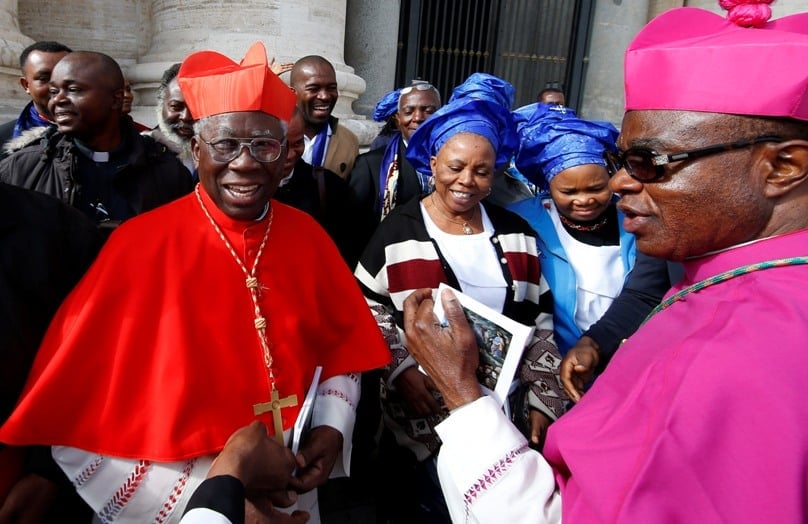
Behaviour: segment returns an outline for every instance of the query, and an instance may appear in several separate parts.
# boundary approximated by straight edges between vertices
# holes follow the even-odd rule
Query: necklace
[[[598,221],[590,225],[584,225],[576,223],[572,221],[559,212],[558,215],[563,225],[577,231],[590,232],[598,231],[604,227],[607,223],[608,219],[608,215],[604,213],[602,218]]]
[[[274,209],[270,206],[266,229],[251,269],[249,272],[246,266],[207,209],[200,195],[199,184],[196,185],[195,192],[198,201],[203,212],[245,276],[245,286],[249,290],[254,309],[254,324],[262,350],[264,363],[267,370],[271,392],[271,402],[255,404],[253,407],[255,416],[272,411],[275,434],[275,439],[279,444],[284,445],[281,412],[281,408],[297,405],[297,395],[292,395],[281,399],[275,385],[275,381],[273,369],[273,359],[266,333],[267,321],[260,309],[259,300],[261,285],[256,276],[257,269],[269,236],[274,214]]]
[[[474,234],[474,229],[468,224],[475,218],[477,210],[477,206],[473,209],[472,216],[468,220],[458,221],[453,219],[438,208],[434,200],[435,193],[433,192],[430,197],[432,206],[436,211],[448,221],[461,226],[464,234],[466,235],[470,235]]]
[[[655,307],[643,322],[643,324],[656,314],[682,299],[688,295],[699,291],[703,289],[752,272],[787,266],[808,264],[808,257],[792,257],[788,258],[770,260],[743,266],[721,273],[698,282],[670,296]]]

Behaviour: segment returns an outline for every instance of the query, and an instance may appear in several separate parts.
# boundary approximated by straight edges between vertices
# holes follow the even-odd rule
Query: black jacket
[[[362,239],[362,244],[366,244],[380,221],[379,204],[379,181],[381,165],[386,146],[359,155],[348,180],[354,202],[358,207],[361,223],[361,228],[358,232]],[[399,138],[399,176],[398,176],[395,202],[396,206],[403,204],[414,198],[421,196],[422,192],[421,182],[414,168],[404,154],[406,150],[403,140]]]
[[[130,120],[122,119],[122,133],[129,148],[128,162],[114,174],[113,188],[127,203],[133,216],[171,201],[190,192],[193,188],[191,174],[165,146],[139,134]],[[79,187],[77,182],[78,156],[82,154],[71,137],[50,128],[43,136],[33,143],[18,150],[0,162],[0,181],[53,196],[72,206]]]
[[[62,300],[77,282],[96,255],[101,243],[100,235],[92,222],[80,212],[50,197],[0,183],[0,422],[8,416],[21,391],[38,346],[52,317]]]
[[[313,217],[326,231],[334,242],[348,265],[353,271],[363,247],[357,234],[358,221],[356,207],[353,203],[346,181],[330,170],[324,169],[320,170],[321,178],[316,177],[311,165],[300,159],[295,166],[291,179],[284,185],[278,188],[274,196],[279,201],[306,212]]]

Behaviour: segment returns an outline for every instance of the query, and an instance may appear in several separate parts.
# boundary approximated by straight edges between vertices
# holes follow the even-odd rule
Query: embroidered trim
[[[518,456],[526,452],[528,448],[527,443],[521,447],[517,449],[509,451],[506,455],[491,466],[484,475],[475,482],[464,494],[466,522],[468,522],[470,515],[470,507],[476,500],[480,496],[490,487],[494,485],[511,467]]]
[[[329,388],[320,392],[320,396],[334,396],[339,398],[345,402],[354,410],[357,409],[344,392],[337,390]]]
[[[166,522],[174,510],[184,491],[187,486],[189,478],[195,466],[196,459],[190,459],[185,465],[181,474],[175,483],[171,492],[153,522],[156,524],[162,524]]]
[[[127,479],[106,504],[98,514],[99,520],[103,523],[112,523],[120,514],[136,492],[151,466],[151,462],[146,460],[141,460],[134,468]]]
[[[808,264],[808,257],[803,256],[799,256],[772,260],[769,260],[743,266],[726,271],[698,282],[670,296],[664,300],[652,310],[642,323],[645,324],[651,317],[692,293],[698,292],[703,289],[732,279],[739,276],[762,270],[797,265],[801,265]]]
[[[73,485],[77,489],[81,487],[88,482],[100,467],[104,460],[104,456],[97,455],[90,464],[75,477],[72,481]]]

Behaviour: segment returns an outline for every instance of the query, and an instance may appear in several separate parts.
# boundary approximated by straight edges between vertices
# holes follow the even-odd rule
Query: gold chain
[[[462,222],[454,220],[440,209],[438,207],[435,202],[435,191],[430,196],[432,207],[443,217],[450,222],[462,226],[464,235],[470,235],[474,234],[473,227],[469,225],[469,222],[473,221],[476,215],[477,209],[480,204],[477,204],[473,210],[472,216],[467,220],[463,220]]]
[[[263,352],[264,362],[268,372],[271,388],[274,389],[275,381],[272,366],[273,360],[266,334],[267,322],[260,309],[259,302],[260,284],[256,276],[257,268],[267,242],[273,219],[273,210],[270,205],[269,215],[266,229],[251,270],[248,272],[247,268],[207,209],[201,197],[198,184],[196,185],[195,194],[203,212],[220,238],[228,249],[245,276],[245,284],[249,291],[254,307],[255,318],[254,323]]]

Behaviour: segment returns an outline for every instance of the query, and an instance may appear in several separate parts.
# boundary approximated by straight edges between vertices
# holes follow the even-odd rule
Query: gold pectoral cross
[[[273,387],[271,394],[271,398],[270,402],[254,404],[253,409],[256,416],[272,411],[273,422],[276,441],[281,445],[285,445],[283,439],[283,432],[281,412],[282,408],[292,407],[298,405],[297,395],[291,395],[281,399],[277,390]]]

